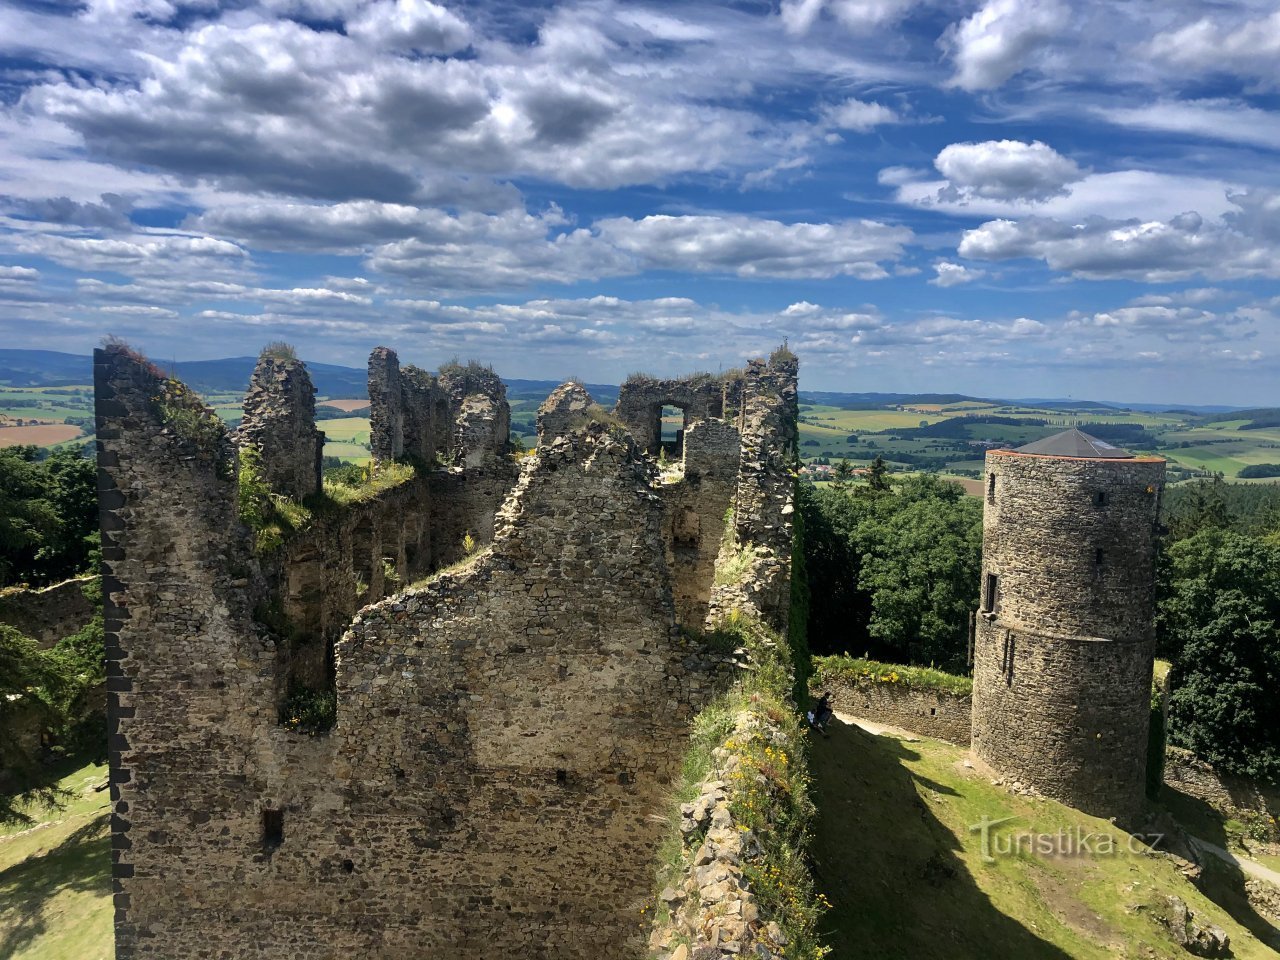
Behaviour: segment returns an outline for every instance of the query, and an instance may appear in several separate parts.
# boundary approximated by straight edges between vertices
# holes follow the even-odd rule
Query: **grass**
[[[833,720],[829,738],[815,740],[810,751],[817,816],[813,848],[819,887],[835,905],[827,917],[834,958],[871,960],[1055,960],[1187,956],[1160,921],[1166,895],[1176,895],[1188,904],[1198,923],[1221,926],[1229,935],[1236,959],[1275,957],[1249,930],[1182,877],[1173,862],[1162,856],[1127,852],[1128,835],[1111,825],[1046,799],[1011,795],[964,766],[965,751],[939,741],[871,735]],[[1016,817],[998,835],[1051,834],[1078,828],[1097,836],[1109,836],[1124,853],[1038,856],[1024,850],[984,862],[978,834],[969,829],[984,818]]]
[[[872,660],[845,656],[814,657],[813,687],[831,680],[852,680],[867,679],[883,683],[897,683],[914,688],[936,690],[963,695],[972,694],[972,677],[957,675],[931,668],[884,663]]]
[[[335,456],[345,460],[363,465],[371,459],[371,452],[369,447],[354,443],[326,441],[323,453],[327,456]]]
[[[107,779],[106,765],[88,765],[73,771],[61,783],[73,796],[63,810],[30,810],[37,822],[34,827],[0,833],[0,955],[11,960],[109,960],[113,955],[108,791],[93,789]]]
[[[327,440],[348,443],[354,443],[367,447],[370,437],[370,419],[361,417],[347,417],[320,421],[318,425],[324,431]]]
[[[376,470],[369,469],[365,482],[354,486],[325,480],[324,485],[324,494],[331,501],[339,505],[356,503],[371,499],[386,491],[409,481],[416,475],[412,466],[392,462],[380,465]]]

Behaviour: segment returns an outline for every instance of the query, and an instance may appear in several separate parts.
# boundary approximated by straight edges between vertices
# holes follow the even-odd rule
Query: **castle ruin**
[[[379,347],[369,360],[373,476],[364,496],[334,499],[320,483],[312,386],[303,364],[287,355],[265,354],[253,376],[243,424],[233,437],[194,394],[121,345],[95,353],[100,512],[103,542],[116,955],[120,958],[528,958],[619,957],[643,940],[640,905],[651,890],[661,812],[687,743],[689,721],[734,668],[699,639],[708,620],[736,608],[783,627],[787,617],[797,413],[795,357],[784,350],[729,377],[624,384],[615,422],[573,384],[557,389],[539,414],[539,449],[517,463],[509,453],[509,410],[501,380],[488,368],[450,364],[433,376]],[[266,538],[242,522],[246,462],[281,510],[307,508],[308,520]],[[653,402],[688,401],[678,465],[661,472],[654,458]],[[308,726],[291,713],[325,701],[335,706],[330,726]],[[715,576],[730,558],[737,575]]]
[[[972,742],[976,755],[997,771],[1089,814],[1133,820],[1143,802],[1154,645],[1155,559],[1165,460],[1154,457],[1137,457],[1074,429],[1014,450],[990,450],[986,459],[982,594],[975,630]]]

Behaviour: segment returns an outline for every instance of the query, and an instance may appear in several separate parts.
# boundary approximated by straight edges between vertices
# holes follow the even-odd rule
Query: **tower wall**
[[[238,433],[240,446],[252,446],[258,453],[263,477],[275,491],[296,500],[315,494],[321,489],[321,467],[325,435],[315,427],[315,389],[304,364],[296,358],[263,354],[256,364],[244,402],[244,418]]]
[[[1154,634],[1155,557],[1159,500],[1164,478],[1164,460],[1148,458],[1106,460],[1031,455],[993,450],[986,459],[982,596],[974,639],[973,747],[977,755],[995,769],[1087,813],[1130,818],[1140,809],[1144,785]]]

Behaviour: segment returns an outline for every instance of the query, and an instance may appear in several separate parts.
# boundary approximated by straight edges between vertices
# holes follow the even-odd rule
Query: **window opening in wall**
[[[994,503],[995,499],[996,483],[996,474],[993,472],[988,474],[987,493],[987,499],[989,503]]]
[[[983,608],[985,612],[995,612],[998,600],[999,578],[997,574],[991,573],[987,573],[985,581],[984,601]]]
[[[1104,548],[1096,548],[1095,553],[1095,565],[1099,567],[1103,565],[1105,557]]]
[[[683,456],[683,441],[687,418],[686,412],[680,407],[668,405],[663,407],[660,412],[660,447],[665,453],[668,458],[677,459]]]
[[[276,849],[284,842],[284,812],[279,809],[263,809],[262,814],[262,843],[264,850],[270,851]]]
[[[1094,507],[1104,507],[1106,503],[1106,492],[1099,490],[1094,492]]]

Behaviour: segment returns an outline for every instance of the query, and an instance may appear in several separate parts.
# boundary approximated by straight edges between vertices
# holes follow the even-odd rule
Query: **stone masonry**
[[[509,415],[500,381],[488,368],[450,364],[434,378],[379,347],[370,358],[371,434],[378,461],[407,458],[419,468],[412,479],[357,504],[327,507],[267,555],[237,518],[236,447],[215,416],[194,395],[124,347],[95,354],[111,773],[115,923],[118,960],[141,958],[532,958],[621,957],[644,948],[640,906],[650,891],[662,808],[685,749],[689,720],[725,679],[726,664],[676,624],[710,609],[715,556],[729,501],[746,504],[775,600],[789,555],[789,517],[764,515],[791,502],[770,488],[788,475],[772,465],[794,449],[794,420],[786,423],[787,372],[759,365],[744,376],[741,425],[707,417],[690,425],[681,478],[663,485],[653,462],[625,430],[598,416],[558,429],[517,470],[507,453]],[[336,695],[336,725],[307,733],[281,713],[285,695],[299,686]],[[462,565],[406,589],[418,576],[459,560]],[[737,443],[743,423],[751,436],[751,461]],[[460,545],[467,532],[481,545],[468,559]]]
[[[264,351],[254,369],[243,405],[244,417],[238,432],[238,442],[242,447],[250,446],[257,451],[264,479],[278,492],[295,500],[301,500],[318,492],[321,487],[321,465],[325,436],[315,425],[315,390],[305,366],[296,358]]]
[[[1139,811],[1143,798],[1154,641],[1155,557],[1158,509],[1165,464],[1160,458],[1104,459],[1040,455],[1000,449],[986,454],[987,494],[984,521],[982,606],[978,613],[974,652],[973,747],[977,755],[995,769],[1087,813],[1130,821]]]

